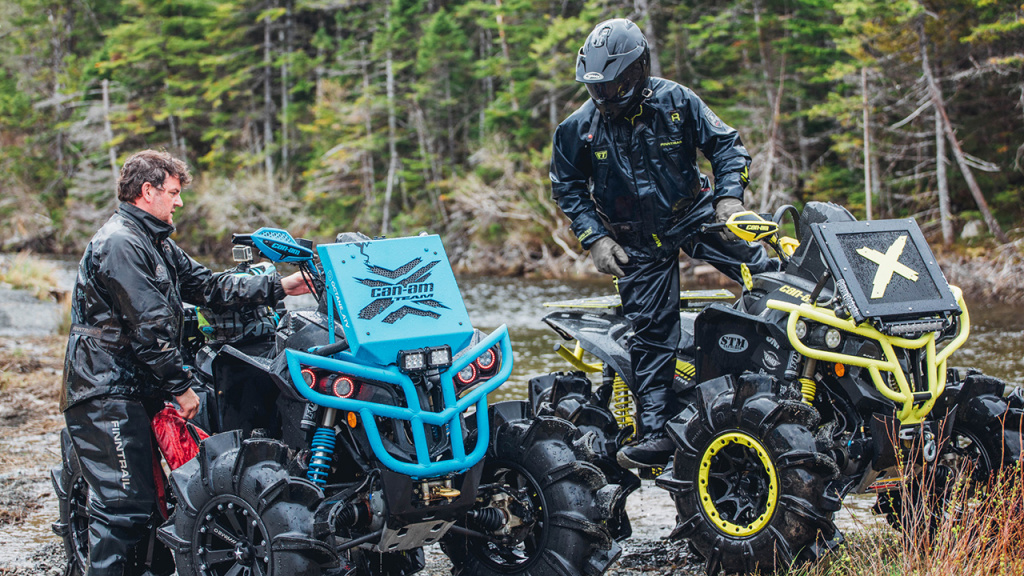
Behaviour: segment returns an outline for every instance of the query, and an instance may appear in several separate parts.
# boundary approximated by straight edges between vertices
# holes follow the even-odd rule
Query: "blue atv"
[[[593,458],[592,436],[585,436],[563,418],[533,415],[525,400],[488,404],[488,395],[509,378],[514,357],[505,325],[487,335],[473,328],[439,237],[431,236],[372,240],[360,234],[341,234],[335,243],[316,247],[283,231],[264,228],[250,235],[235,235],[235,244],[253,247],[273,262],[298,264],[319,304],[314,309],[285,312],[278,323],[274,351],[253,356],[227,344],[218,355],[271,380],[280,391],[279,410],[286,420],[277,432],[232,430],[203,440],[198,456],[169,475],[175,510],[157,534],[173,551],[178,574],[185,576],[310,575],[409,575],[424,568],[423,546],[440,543],[456,575],[600,575],[622,551],[615,540],[628,536],[629,527],[608,519],[620,518],[625,492],[588,461]]]

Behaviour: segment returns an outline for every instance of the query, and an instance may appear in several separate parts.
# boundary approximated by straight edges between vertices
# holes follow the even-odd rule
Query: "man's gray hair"
[[[133,154],[122,166],[118,180],[118,199],[123,202],[133,202],[142,194],[142,187],[145,182],[149,182],[153,185],[161,188],[167,176],[177,177],[183,187],[191,183],[192,176],[186,163],[165,152],[148,149]]]

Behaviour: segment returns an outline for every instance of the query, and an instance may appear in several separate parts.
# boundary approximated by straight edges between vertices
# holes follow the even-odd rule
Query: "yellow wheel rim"
[[[701,460],[698,481],[698,495],[705,514],[716,527],[725,534],[736,537],[746,537],[757,533],[768,525],[778,504],[778,477],[768,452],[758,440],[743,432],[736,431],[723,434],[714,439],[705,450]]]

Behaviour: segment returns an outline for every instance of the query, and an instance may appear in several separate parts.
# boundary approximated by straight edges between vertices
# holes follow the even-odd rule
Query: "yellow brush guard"
[[[946,382],[946,360],[968,339],[970,328],[969,316],[960,288],[949,286],[961,310],[959,334],[940,351],[936,351],[936,332],[931,332],[914,339],[910,339],[886,335],[867,323],[857,325],[853,321],[838,318],[832,310],[818,307],[804,303],[798,304],[770,299],[766,304],[768,308],[789,313],[787,332],[790,343],[796,351],[809,358],[832,363],[840,363],[867,369],[877,390],[886,398],[896,403],[898,410],[897,417],[904,424],[918,424],[928,414],[944,390]],[[832,351],[811,348],[797,338],[795,329],[798,322],[802,317],[877,342],[883,353],[884,359],[876,359],[853,356]],[[900,366],[895,348],[927,350],[924,366],[928,398],[918,405],[908,377]],[[898,389],[891,388],[881,372],[889,372]]]

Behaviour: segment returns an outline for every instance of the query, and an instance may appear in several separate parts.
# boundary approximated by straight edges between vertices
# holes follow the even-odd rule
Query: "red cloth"
[[[199,447],[188,428],[192,427],[200,440],[210,437],[207,433],[193,424],[188,422],[178,414],[177,410],[171,406],[167,406],[153,417],[151,425],[159,448],[171,470],[176,469],[198,455]]]

